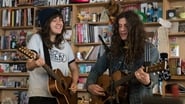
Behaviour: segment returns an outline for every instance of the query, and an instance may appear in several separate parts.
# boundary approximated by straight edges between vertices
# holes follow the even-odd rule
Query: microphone
[[[100,40],[104,46],[104,48],[106,52],[110,52],[110,48],[106,45],[101,36],[102,35],[98,35],[98,36]]]

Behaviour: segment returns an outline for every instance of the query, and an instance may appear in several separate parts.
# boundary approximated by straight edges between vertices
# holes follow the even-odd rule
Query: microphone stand
[[[113,84],[111,84],[110,89],[110,93],[111,97],[113,96],[114,93],[115,95],[115,87],[114,82],[112,76],[113,70],[111,69],[112,67],[111,68],[112,64],[110,60],[110,62],[109,71],[109,77],[110,75],[113,82]],[[113,59],[111,54],[110,49],[105,43],[101,36],[102,35],[98,35],[98,36],[104,47],[105,51],[105,52],[107,55],[109,59],[112,60]],[[110,104],[114,104],[113,99],[111,98],[110,103]],[[111,82],[110,81],[110,83],[111,83]]]
[[[102,35],[98,35],[98,36],[104,47],[106,53],[110,53],[110,49],[105,43],[101,36]]]

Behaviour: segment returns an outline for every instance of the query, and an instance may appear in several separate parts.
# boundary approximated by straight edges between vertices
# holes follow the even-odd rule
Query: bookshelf
[[[172,23],[172,27],[169,30],[169,35],[168,33],[169,41],[169,46],[174,44],[178,46],[180,48],[176,51],[177,55],[175,56],[173,55],[170,48],[170,51],[168,52],[169,54],[169,59],[171,60],[175,59],[184,60],[185,58],[184,50],[183,46],[185,38],[185,31],[179,28],[183,28],[183,24],[185,23],[185,18],[182,18],[178,15],[183,12],[184,12],[184,10],[180,8],[185,6],[185,3],[181,0],[162,0],[164,1],[163,3],[164,7],[163,10],[165,11],[165,15],[164,13],[163,17],[168,20]],[[177,75],[176,72],[176,67],[174,68],[173,66],[177,65],[177,62],[170,62],[172,67],[170,67],[171,72],[171,79],[166,81],[164,81],[163,86],[163,96],[168,96],[172,97],[173,95],[173,94],[166,91],[166,85],[174,83],[176,83],[184,86],[185,85],[184,80],[184,76],[183,72],[182,75]],[[166,12],[170,10],[175,10],[175,16],[172,18],[168,18],[168,13]],[[180,98],[181,97],[184,97],[185,95],[184,93],[179,93]]]
[[[77,39],[77,29],[76,25],[79,24],[87,24],[86,28],[91,27],[91,29],[95,27],[96,26],[110,26],[109,21],[103,18],[100,22],[100,17],[95,21],[93,21],[91,17],[87,20],[83,20],[81,21],[79,17],[78,17],[80,13],[84,14],[84,12],[89,15],[96,13],[98,17],[99,16],[108,4],[107,2],[89,3],[72,3],[74,4],[66,3],[57,5],[55,4],[50,4],[50,5],[45,2],[40,5],[42,5],[46,4],[45,6],[41,6],[39,5],[33,4],[33,0],[29,0],[28,4],[21,2],[21,0],[18,0],[18,3],[21,3],[14,6],[5,6],[1,1],[5,1],[3,0],[0,1],[1,6],[0,11],[1,16],[0,17],[0,26],[1,46],[0,50],[1,49],[0,53],[1,55],[7,51],[11,51],[8,53],[11,53],[15,51],[15,49],[10,49],[10,46],[4,47],[2,44],[2,37],[5,38],[3,37],[12,38],[10,37],[9,37],[11,33],[12,32],[16,31],[17,41],[19,41],[20,33],[23,29],[26,34],[29,37],[39,29],[39,24],[37,20],[37,15],[39,11],[40,10],[44,8],[50,7],[54,7],[59,9],[66,8],[70,8],[69,10],[69,14],[66,15],[71,18],[66,19],[67,26],[66,24],[66,29],[69,30],[69,34],[68,39],[70,42],[75,54],[79,52],[81,53],[85,51],[85,53],[88,53],[92,46],[93,47],[100,46],[103,44],[99,41],[95,42],[94,41],[86,42],[78,42]],[[171,10],[169,9],[174,9],[174,7],[182,6],[184,8],[185,4],[183,0],[149,0],[151,1],[145,0],[122,0],[124,1],[120,1],[120,5],[124,8],[128,6],[129,5],[133,5],[131,6],[136,7],[143,3],[156,2],[157,2],[159,7],[161,7],[162,11],[162,18],[171,22],[177,22],[181,24],[185,23],[185,19],[184,18],[180,18],[177,16],[179,18],[173,19],[167,19],[167,15],[166,11]],[[184,44],[185,36],[185,32],[183,31],[178,31],[176,32],[172,32],[168,33],[168,37],[171,38],[175,38],[176,42],[179,46],[179,57],[183,59],[185,59],[185,53],[184,55],[185,48],[182,48]],[[161,26],[158,22],[154,21],[156,22],[145,22],[146,30],[149,32],[156,32],[157,28]],[[97,60],[77,60],[78,65],[82,64],[89,65],[93,65],[96,61]],[[8,60],[0,60],[0,63],[12,63],[16,64],[26,62],[23,60],[16,61]],[[0,76],[8,76],[19,77],[19,75],[15,75],[18,73],[9,73],[9,75],[4,74],[6,75],[0,73]],[[22,15],[22,17],[16,18],[15,13],[19,11],[24,11],[21,13],[26,15]],[[88,76],[88,72],[80,74],[80,78],[85,78]],[[82,96],[86,96],[85,95],[84,93],[88,94],[86,90],[83,90],[83,91],[79,89],[79,93],[83,93]],[[184,78],[180,76],[177,76],[179,77],[174,76],[171,77],[176,79],[173,80],[179,80]],[[2,16],[3,12],[5,12],[5,14],[10,14],[11,15],[7,15]],[[24,10],[25,11],[29,11],[27,16]],[[105,43],[108,45],[111,43],[107,42]],[[2,88],[0,92],[6,89]],[[165,43],[163,44],[167,44],[166,47],[169,44]],[[25,75],[27,75],[26,72]],[[7,18],[5,17],[8,16]]]
[[[23,56],[16,51],[16,49],[7,49],[3,50],[0,50],[1,59],[0,60],[0,68],[1,72],[0,73],[0,101],[1,103],[5,102],[4,99],[10,99],[15,97],[16,95],[19,99],[20,96],[17,96],[21,93],[27,94],[26,93],[26,92],[28,88],[28,81],[29,75],[26,71],[25,61],[26,57]],[[16,93],[18,94],[15,94]],[[7,96],[8,95],[10,96]],[[15,101],[16,103],[16,100]]]

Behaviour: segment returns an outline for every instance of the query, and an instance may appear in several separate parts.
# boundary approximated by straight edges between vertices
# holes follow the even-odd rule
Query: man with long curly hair
[[[120,94],[123,93],[127,93],[125,99],[126,100],[120,99],[118,101],[116,97],[115,100],[108,100],[103,103],[108,104],[142,104],[143,97],[152,95],[152,89],[157,82],[158,80],[158,75],[156,75],[152,73],[148,73],[144,71],[146,61],[146,57],[144,56],[150,56],[148,62],[151,64],[155,63],[159,61],[159,53],[156,47],[148,41],[147,40],[146,32],[145,32],[143,23],[142,22],[137,14],[133,11],[126,11],[121,13],[116,17],[116,18],[115,22],[113,26],[113,34],[111,42],[110,51],[106,52],[100,57],[92,68],[87,79],[87,88],[89,92],[93,95],[100,97],[102,96],[106,96],[107,92],[104,91],[108,89],[103,89],[102,86],[96,83],[98,78],[108,69],[109,69],[109,75],[111,76],[114,72],[118,71],[127,73],[128,75],[132,75],[132,73],[134,77],[130,78],[127,83],[128,84],[124,83],[121,84],[128,86],[125,88],[127,88],[126,92],[120,92],[126,90],[118,90]],[[96,103],[96,100],[92,102]],[[113,86],[114,88],[114,83]],[[115,102],[113,103],[110,102]]]

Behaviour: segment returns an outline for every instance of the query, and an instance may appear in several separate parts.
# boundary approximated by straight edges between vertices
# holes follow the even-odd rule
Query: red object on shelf
[[[89,0],[70,0],[70,3],[89,3]]]
[[[1,64],[0,66],[0,73],[3,73],[5,71],[1,68]]]
[[[172,86],[172,93],[174,97],[179,97],[179,85],[175,84]]]

